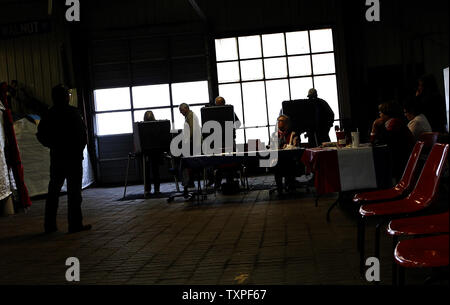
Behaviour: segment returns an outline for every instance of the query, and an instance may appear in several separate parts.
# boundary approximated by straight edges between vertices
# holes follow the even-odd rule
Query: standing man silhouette
[[[52,90],[53,107],[44,115],[38,126],[37,138],[42,144],[50,149],[50,179],[47,198],[45,208],[45,215],[44,228],[46,233],[51,233],[57,231],[56,219],[60,192],[66,178],[67,180],[68,210],[68,229],[69,233],[73,233],[91,229],[91,225],[83,225],[81,207],[82,197],[81,193],[82,185],[82,170],[83,150],[87,143],[86,127],[77,109],[69,105],[70,95],[69,90],[62,85],[57,85]]]
[[[330,142],[329,133],[329,129],[333,126],[334,118],[334,113],[328,103],[324,99],[318,98],[317,89],[311,88],[308,92],[307,98],[314,101],[315,107],[315,114],[316,128],[317,144],[315,140],[314,133],[307,133],[308,140],[310,147],[314,147],[319,146],[324,142]]]

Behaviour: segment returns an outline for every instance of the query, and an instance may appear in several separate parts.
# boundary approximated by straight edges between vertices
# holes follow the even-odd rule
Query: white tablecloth
[[[341,187],[341,191],[375,188],[377,187],[375,168],[373,157],[372,147],[360,147],[358,148],[343,148],[337,150],[339,169]]]

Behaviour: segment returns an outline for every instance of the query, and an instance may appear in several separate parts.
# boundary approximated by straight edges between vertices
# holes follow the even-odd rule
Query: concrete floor
[[[42,234],[43,224],[44,199],[35,200],[28,212],[0,218],[0,284],[67,284],[65,277],[67,267],[64,263],[68,257],[78,257],[80,264],[80,284],[214,284],[341,285],[373,285],[359,275],[359,255],[356,249],[356,217],[348,208],[338,207],[331,214],[331,222],[327,223],[325,216],[328,208],[336,198],[336,193],[320,199],[318,207],[315,207],[313,193],[308,193],[303,189],[289,198],[279,199],[276,194],[270,196],[268,189],[273,183],[272,176],[250,178],[250,185],[259,185],[258,190],[231,196],[209,195],[206,201],[199,203],[189,203],[180,198],[169,204],[165,198],[122,200],[123,188],[91,188],[83,191],[83,205],[84,223],[93,225],[93,230],[74,234],[67,234],[66,207],[66,196],[62,196],[58,217],[59,232],[48,235]],[[390,237],[382,233],[381,248],[381,284],[391,285],[392,247]],[[421,285],[431,270],[413,270],[406,273],[406,283]],[[373,225],[367,228],[367,254],[373,254]],[[137,197],[143,193],[143,185],[129,187],[126,194]],[[168,183],[161,186],[161,192],[174,191],[174,183]]]

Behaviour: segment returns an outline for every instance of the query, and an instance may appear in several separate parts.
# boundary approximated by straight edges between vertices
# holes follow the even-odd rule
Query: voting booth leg
[[[128,154],[128,159],[127,164],[125,178],[124,188],[123,199],[124,199],[126,195],[127,184],[129,171],[130,160],[133,156],[133,154],[131,153]]]
[[[147,180],[146,175],[147,177],[146,166],[146,156],[144,153],[142,156],[142,162],[143,174],[144,190],[144,196],[148,194],[146,194],[147,188],[147,182],[148,184]]]

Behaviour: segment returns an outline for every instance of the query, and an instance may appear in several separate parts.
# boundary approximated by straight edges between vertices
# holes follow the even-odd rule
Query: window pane
[[[160,85],[156,85],[142,86],[132,87],[133,103],[133,107],[136,108],[157,107],[160,106],[170,106],[170,102],[169,85],[167,84],[162,84]]]
[[[252,82],[250,83],[244,83],[242,84],[244,103],[245,126],[265,126],[267,123],[266,105],[265,98],[265,91],[263,82]]]
[[[311,65],[310,56],[308,55],[306,56],[302,56],[288,57],[289,70],[289,74],[291,77],[294,76],[302,76],[311,75]]]
[[[289,94],[288,79],[283,80],[267,81],[266,84],[267,96],[269,119],[269,124],[275,124],[278,116],[282,108],[282,102],[288,100],[289,100]]]
[[[310,52],[309,45],[308,36],[308,32],[306,31],[303,31],[299,32],[292,32],[286,33],[287,53],[288,55],[299,54],[305,54]]]
[[[232,60],[236,60],[238,59],[236,38],[228,38],[226,39],[216,39],[215,41],[216,57],[217,61]]]
[[[226,104],[233,105],[234,109],[234,111],[238,117],[242,126],[243,122],[242,105],[240,84],[227,84],[225,85],[219,85],[219,95],[223,97],[225,99],[226,103]]]
[[[308,90],[312,88],[313,86],[311,77],[307,77],[303,78],[299,78],[291,79],[290,80],[291,98],[292,100],[299,99],[306,99],[308,94]]]
[[[239,68],[237,60],[236,62],[218,63],[217,65],[218,83],[239,81],[240,80],[239,75]]]
[[[278,34],[262,35],[263,51],[263,53],[264,57],[275,56],[279,56],[286,55],[284,36],[281,32]]]
[[[129,87],[121,87],[123,88],[102,89],[94,90],[95,111],[99,111],[117,110],[126,109],[131,109]]]
[[[132,125],[131,114],[130,110],[125,112],[102,113],[96,115],[96,119],[97,135],[107,135],[128,133],[132,133]]]
[[[268,129],[267,127],[263,127],[259,128],[250,128],[246,129],[246,134],[247,142],[248,144],[249,140],[258,140],[258,139],[262,142],[264,142],[264,145],[268,145],[269,142]]]
[[[172,85],[172,92],[173,104],[178,106],[182,103],[192,104],[201,103],[209,103],[209,98],[208,85],[207,81],[196,81],[198,82],[174,83]]]
[[[329,53],[327,54],[313,55],[312,57],[314,74],[320,74],[335,73],[334,53]]]
[[[272,59],[264,59],[264,69],[266,79],[275,78],[287,77],[287,65],[286,58],[276,58]]]
[[[146,111],[152,111],[154,115],[156,120],[167,120],[171,121],[171,112],[170,108],[163,108],[161,109],[154,109],[144,110],[134,111],[134,120],[135,122],[139,122],[144,120],[144,115]]]
[[[252,36],[240,37],[238,38],[239,46],[239,53],[240,59],[262,57],[261,50],[261,44],[260,37],[259,35],[257,36]]]
[[[325,100],[330,106],[334,113],[334,118],[335,120],[339,119],[339,111],[338,100],[337,87],[336,78],[335,74],[330,76],[320,76],[314,78],[315,87],[318,93],[318,97]],[[332,127],[329,134],[331,141],[336,141],[335,131]]]
[[[249,60],[247,61],[241,61],[241,72],[242,80],[258,80],[263,78],[262,60]]]
[[[318,52],[325,52],[332,51],[334,50],[333,45],[333,41],[332,30],[330,29],[323,29],[319,30],[316,30],[310,31],[311,43],[311,48],[313,53]]]
[[[236,144],[244,144],[245,142],[244,133],[244,129],[236,129]]]

